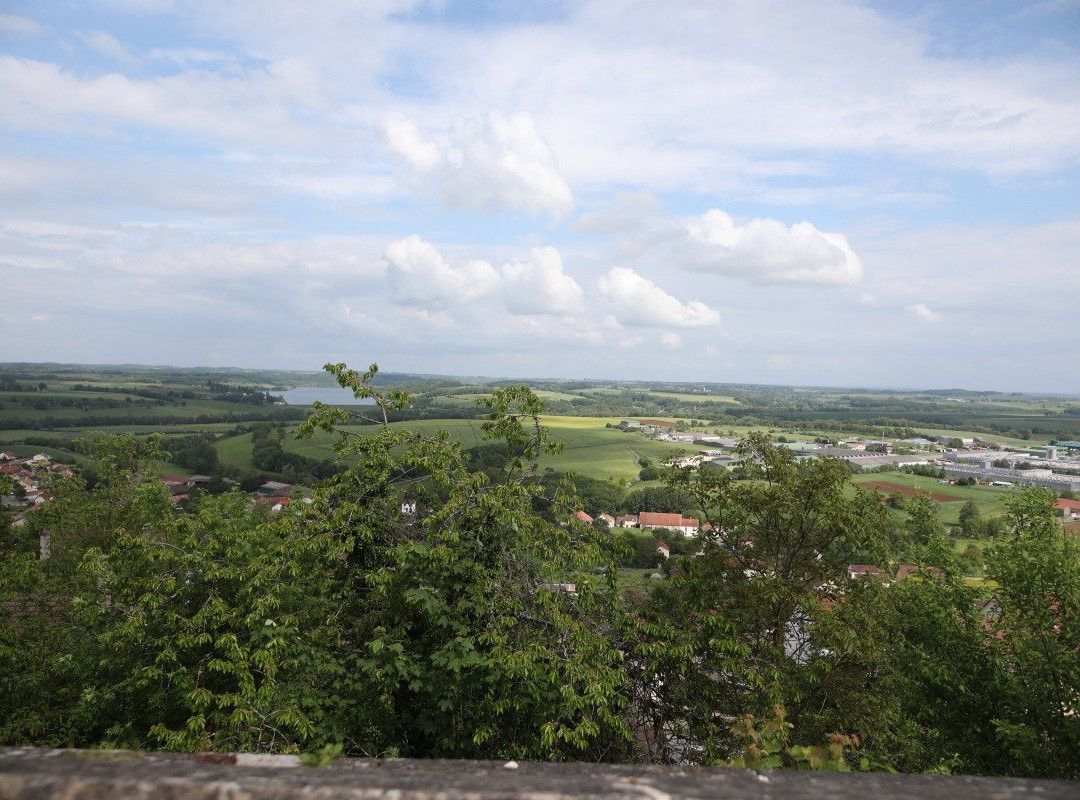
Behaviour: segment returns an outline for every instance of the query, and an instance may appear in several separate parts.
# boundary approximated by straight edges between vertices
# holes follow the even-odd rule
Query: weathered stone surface
[[[228,754],[189,755],[31,749],[0,750],[0,800],[107,800],[114,798],[137,800],[283,800],[297,798],[328,800],[498,800],[516,798],[527,800],[581,800],[587,798],[630,800],[668,800],[702,798],[753,800],[892,800],[902,798],[957,800],[1003,800],[1023,797],[1044,800],[1080,799],[1080,784],[1061,781],[1013,780],[950,776],[849,775],[707,768],[646,767],[627,765],[520,763],[512,768],[502,762],[344,759],[324,768],[302,767],[295,758]]]

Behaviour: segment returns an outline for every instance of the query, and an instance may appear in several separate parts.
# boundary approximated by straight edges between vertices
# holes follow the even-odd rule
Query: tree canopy
[[[319,405],[300,432],[333,432],[340,463],[306,498],[277,513],[237,491],[201,496],[177,510],[150,465],[161,456],[158,442],[126,436],[87,443],[99,473],[92,486],[81,478],[49,478],[50,499],[0,541],[0,743],[303,753],[330,747],[359,755],[758,764],[1080,777],[1080,553],[1053,517],[1051,492],[1020,489],[1009,498],[1005,529],[985,546],[986,582],[965,581],[928,498],[912,498],[899,513],[850,485],[846,468],[830,458],[801,459],[759,435],[742,442],[740,470],[671,471],[665,487],[621,499],[649,510],[695,511],[705,525],[696,539],[672,539],[666,579],[645,589],[620,586],[615,567],[632,547],[651,566],[659,563],[654,538],[580,524],[572,513],[613,493],[605,483],[562,479],[538,469],[540,456],[558,451],[543,424],[543,404],[527,387],[507,386],[484,399],[486,444],[467,453],[449,436],[388,423],[409,406],[409,396],[376,387],[377,367],[359,373],[339,364],[327,366],[341,386],[375,402],[375,424],[356,433],[343,409]],[[878,564],[883,578],[849,576],[849,564]]]

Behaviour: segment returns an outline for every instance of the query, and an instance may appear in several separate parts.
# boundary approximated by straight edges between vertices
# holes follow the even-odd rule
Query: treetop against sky
[[[10,0],[0,15],[0,359],[314,368],[328,360],[377,361],[411,372],[1079,391],[1075,362],[1080,290],[1080,9],[1075,2],[712,2],[323,2],[316,8],[281,0],[106,0],[76,4]]]

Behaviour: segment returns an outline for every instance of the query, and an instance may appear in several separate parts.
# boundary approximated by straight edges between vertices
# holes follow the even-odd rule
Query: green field
[[[478,391],[458,394],[437,394],[431,395],[430,399],[433,404],[442,406],[465,407],[477,407],[477,401],[490,396],[489,392]],[[534,393],[544,401],[571,401],[583,399],[583,394],[574,394],[550,390],[534,389]]]
[[[641,435],[606,427],[606,423],[618,421],[612,418],[549,416],[542,420],[549,427],[552,440],[563,443],[563,453],[541,458],[540,468],[550,467],[560,471],[570,471],[590,477],[628,482],[634,480],[640,470],[637,458],[644,457],[659,461],[677,454],[694,451],[690,446],[654,441]],[[430,433],[444,430],[465,448],[484,444],[480,420],[437,419],[394,423],[394,427],[406,427],[412,430]],[[250,433],[219,440],[215,446],[222,462],[242,469],[254,469],[250,459],[252,442]],[[285,450],[319,460],[333,457],[332,445],[335,440],[330,434],[319,433],[308,439],[294,439],[294,426],[286,437]],[[374,426],[343,426],[343,430],[361,434],[373,434],[378,429]]]
[[[11,398],[13,393],[2,393],[0,397],[0,422],[45,418],[64,420],[76,418],[114,418],[126,415],[135,415],[139,417],[164,420],[168,423],[184,420],[194,420],[201,415],[244,414],[255,413],[269,408],[218,400],[196,399],[162,405],[133,403],[113,408],[98,408],[82,409],[74,407],[56,407],[40,410],[21,405],[15,405]],[[98,393],[93,396],[97,399],[124,401],[125,395],[120,394]],[[33,398],[45,400],[51,395],[68,399],[68,393],[43,392]]]
[[[73,461],[81,466],[85,466],[90,462],[86,457],[68,450],[48,446],[17,444],[3,444],[0,448],[20,458],[28,458],[41,453],[48,455],[53,458],[67,463]]]
[[[690,402],[715,403],[734,405],[738,405],[739,401],[735,398],[730,396],[692,393],[683,393],[663,391],[650,391],[648,395],[659,397],[675,399]]]
[[[214,445],[217,452],[220,463],[246,471],[254,471],[255,467],[251,460],[253,443],[251,433],[219,439]]]
[[[963,499],[958,501],[939,504],[939,517],[946,525],[959,525],[959,513],[966,500],[973,500],[982,515],[986,516],[1003,513],[1004,507],[1001,501],[1010,492],[1008,488],[981,485],[977,486],[962,486],[942,484],[933,478],[896,472],[857,475],[851,480],[856,486],[872,481],[885,481],[925,491],[957,496]]]

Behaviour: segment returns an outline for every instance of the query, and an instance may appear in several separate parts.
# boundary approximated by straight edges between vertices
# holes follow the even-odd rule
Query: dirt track
[[[869,481],[857,484],[860,486],[867,488],[885,492],[890,494],[896,492],[904,495],[910,497],[916,496],[921,490],[916,489],[911,487],[887,481]],[[958,496],[937,492],[931,492],[931,498],[940,503],[959,502],[964,499]]]

